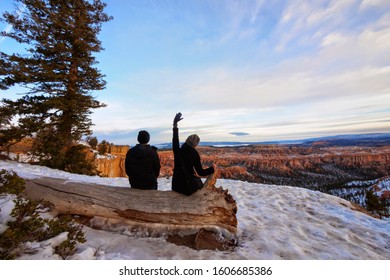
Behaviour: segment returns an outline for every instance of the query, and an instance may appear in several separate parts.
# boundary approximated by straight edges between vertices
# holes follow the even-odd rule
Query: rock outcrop
[[[125,170],[124,163],[125,165],[125,157],[123,156],[116,156],[114,157],[100,157],[95,160],[96,165],[97,169],[99,172],[100,176],[107,177],[125,177],[127,176]]]
[[[127,177],[125,170],[125,160],[126,154],[130,147],[126,145],[117,146],[119,145],[112,145],[109,150],[110,154],[103,156],[97,156],[95,162],[98,170],[101,176],[108,177]]]

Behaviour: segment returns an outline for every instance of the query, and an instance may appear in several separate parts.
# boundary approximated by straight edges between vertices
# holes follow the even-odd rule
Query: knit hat
[[[199,136],[195,134],[188,136],[188,138],[186,140],[186,144],[194,148],[199,145],[200,140]]]
[[[141,131],[139,131],[138,137],[137,139],[140,144],[146,144],[148,143],[150,139],[150,135],[147,131],[143,130]]]

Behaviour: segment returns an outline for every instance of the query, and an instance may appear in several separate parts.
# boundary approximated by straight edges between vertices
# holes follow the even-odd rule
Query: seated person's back
[[[150,137],[148,132],[144,131],[140,131],[138,137],[139,144],[129,150],[126,155],[125,164],[126,173],[129,178],[129,182],[132,188],[143,189],[152,189],[157,190],[157,179],[159,175],[160,169],[160,163],[156,147],[148,145]]]

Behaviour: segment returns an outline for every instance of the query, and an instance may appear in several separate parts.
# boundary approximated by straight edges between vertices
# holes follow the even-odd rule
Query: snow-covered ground
[[[232,251],[198,251],[168,243],[163,237],[153,238],[135,236],[128,232],[122,233],[107,232],[84,227],[87,242],[79,245],[77,253],[71,259],[139,260],[199,259],[204,260],[217,259],[246,260],[279,260],[283,259],[330,260],[390,260],[390,224],[388,220],[379,220],[349,208],[350,203],[340,198],[322,193],[301,188],[294,187],[256,184],[230,180],[218,180],[217,185],[229,190],[238,203],[238,231],[239,245]],[[70,181],[94,183],[120,187],[129,187],[127,178],[106,178],[77,175],[47,168],[9,161],[0,161],[0,169],[14,170],[22,178],[52,177],[66,179]],[[53,254],[53,248],[66,237],[61,235],[52,240],[29,245],[39,249],[35,255],[24,255],[21,259],[61,259],[58,255]],[[0,197],[0,233],[5,229],[13,203],[10,196]],[[170,190],[170,179],[162,178],[159,181],[159,190]]]
[[[384,193],[390,191],[390,177],[384,177],[377,179],[373,180],[361,181],[352,181],[346,184],[341,188],[330,190],[330,194],[346,199],[355,203],[361,206],[366,207],[366,193],[370,190],[374,191],[375,195],[379,197],[383,197]]]

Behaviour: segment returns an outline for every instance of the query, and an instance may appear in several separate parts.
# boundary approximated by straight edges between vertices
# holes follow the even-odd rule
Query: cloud
[[[11,31],[13,27],[11,26],[13,25],[9,24],[7,25],[6,25],[3,31],[3,32],[7,33]],[[7,37],[2,37],[4,36],[0,37],[0,45],[6,38]]]
[[[382,8],[386,8],[390,7],[390,2],[387,0],[363,0],[361,4],[361,9],[365,9],[377,7]]]
[[[354,19],[361,16],[358,12],[360,1],[354,0],[347,0],[345,1],[289,1],[281,17],[274,34],[277,39],[275,49],[280,52],[288,52],[292,47],[297,48],[302,48],[315,47],[320,43],[322,38],[332,33],[336,30],[346,30],[353,29]]]
[[[232,132],[228,134],[230,134],[236,136],[246,136],[250,135],[250,133],[242,132]]]
[[[23,4],[21,4],[17,7],[16,12],[17,16],[21,16],[26,9],[26,6]],[[3,32],[7,33],[12,31],[13,27],[11,24],[8,24],[4,27]],[[0,37],[0,44],[4,42],[6,38],[7,37]]]

